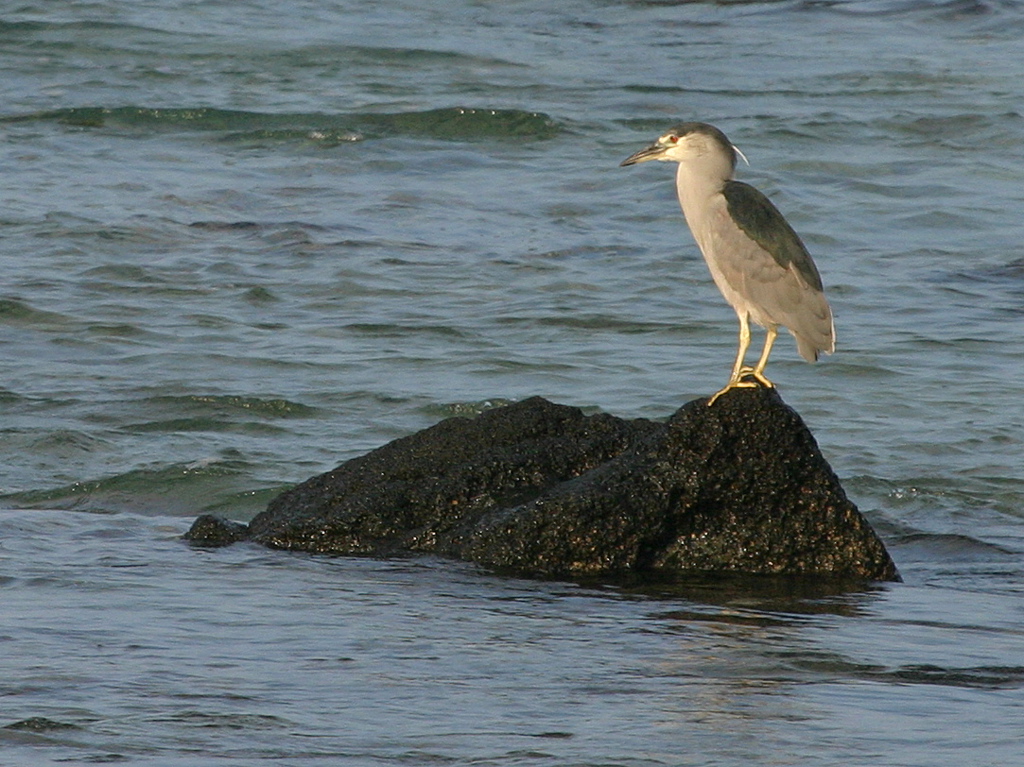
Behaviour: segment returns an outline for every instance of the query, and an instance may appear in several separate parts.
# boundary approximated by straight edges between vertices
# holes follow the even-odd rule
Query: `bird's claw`
[[[744,367],[738,373],[734,381],[737,386],[745,386],[747,387],[760,385],[767,389],[775,388],[773,383],[758,369],[749,367]],[[745,378],[753,378],[758,383],[744,381]]]
[[[734,388],[754,388],[759,387],[770,388],[775,388],[773,383],[762,373],[754,368],[744,367],[739,370],[725,387],[714,394],[708,401],[708,407],[712,406],[722,395]]]

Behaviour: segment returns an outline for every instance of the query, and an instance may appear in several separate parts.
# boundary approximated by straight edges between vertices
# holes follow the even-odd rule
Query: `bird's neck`
[[[680,163],[677,172],[677,194],[684,216],[696,242],[706,258],[713,248],[714,234],[714,220],[713,211],[719,209],[718,203],[722,201],[721,196],[726,183],[732,176],[732,168],[695,167],[691,164]]]
[[[732,178],[732,169],[724,166],[720,168],[710,165],[698,166],[692,163],[680,163],[677,168],[676,183],[678,198],[685,214],[689,217],[691,212],[705,209],[710,199],[716,195],[721,194],[727,181]]]

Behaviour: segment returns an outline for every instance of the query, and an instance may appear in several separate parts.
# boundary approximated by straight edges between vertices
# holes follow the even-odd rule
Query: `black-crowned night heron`
[[[652,160],[677,162],[676,191],[689,228],[706,261],[716,285],[738,315],[740,328],[738,353],[728,385],[712,397],[709,404],[734,387],[774,386],[763,373],[780,325],[786,327],[796,339],[799,352],[809,362],[817,361],[819,352],[833,353],[835,344],[833,319],[817,268],[798,235],[768,198],[755,188],[733,178],[739,152],[721,130],[707,123],[687,122],[675,126],[651,145],[621,162],[622,167]],[[750,319],[767,329],[764,348],[755,368],[743,366],[750,341]]]

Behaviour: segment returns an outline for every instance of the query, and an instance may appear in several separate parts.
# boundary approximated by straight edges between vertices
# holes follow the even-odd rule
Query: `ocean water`
[[[0,764],[575,765],[1011,765],[1024,761],[1024,251],[1020,210],[1024,204],[1024,5],[1018,2],[892,0],[772,2],[427,2],[155,0],[54,3],[24,0],[0,8]],[[808,366],[782,336],[768,370],[785,400],[805,418],[850,495],[886,541],[906,582],[844,591],[816,582],[708,578],[661,586],[509,580],[457,562],[315,558],[243,546],[193,551],[179,537],[203,511],[248,520],[282,489],[440,419],[534,396],[620,416],[660,418],[725,383],[736,345],[735,317],[714,288],[677,208],[669,165],[617,166],[679,119],[713,121],[751,160],[738,174],[771,195],[814,253],[837,319],[837,354]]]

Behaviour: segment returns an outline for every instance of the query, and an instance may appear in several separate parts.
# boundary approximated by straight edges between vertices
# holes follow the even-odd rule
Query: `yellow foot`
[[[737,374],[725,387],[714,394],[708,401],[708,407],[712,406],[719,397],[734,388],[755,388],[761,386],[768,388],[774,388],[774,384],[761,373],[753,368],[744,367]]]
[[[761,372],[754,368],[744,367],[740,371],[736,379],[741,382],[746,378],[753,378],[762,386],[769,389],[774,388],[774,384]]]

